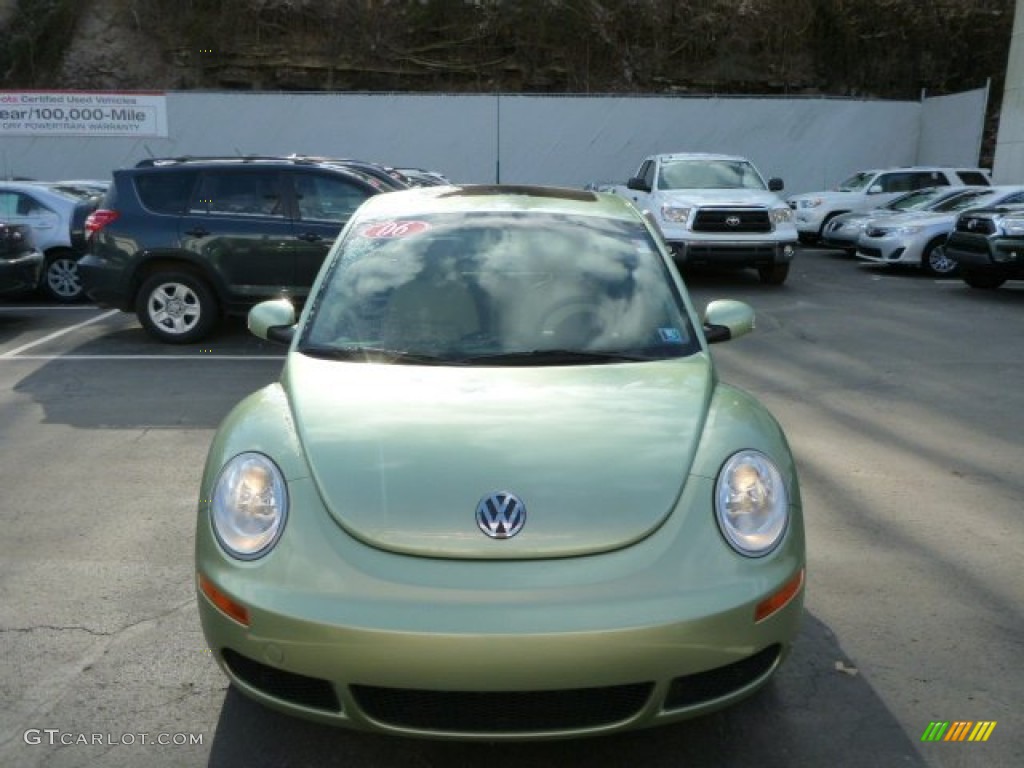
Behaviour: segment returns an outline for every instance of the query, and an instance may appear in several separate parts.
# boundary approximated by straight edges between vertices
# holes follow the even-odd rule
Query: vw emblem
[[[510,493],[502,491],[494,493],[481,499],[477,506],[476,517],[478,526],[485,535],[495,539],[506,539],[516,535],[524,526],[526,519],[526,507],[519,498]]]
[[[736,227],[740,225],[741,221],[740,217],[735,215],[731,215],[725,219],[725,223],[730,227]]]
[[[978,225],[978,221],[974,219],[969,219],[967,222],[967,229],[971,230],[975,230]]]

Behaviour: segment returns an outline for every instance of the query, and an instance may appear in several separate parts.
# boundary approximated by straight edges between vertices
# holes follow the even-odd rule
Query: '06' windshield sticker
[[[374,239],[383,239],[409,237],[425,232],[431,228],[430,224],[424,221],[410,220],[408,221],[392,221],[375,223],[366,227],[360,233],[362,237]]]

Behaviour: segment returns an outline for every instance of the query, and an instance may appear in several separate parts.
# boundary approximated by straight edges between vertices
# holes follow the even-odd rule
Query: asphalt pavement
[[[758,314],[755,334],[712,348],[723,378],[756,394],[786,428],[801,474],[809,557],[805,623],[791,655],[770,686],[733,709],[673,726],[596,739],[522,744],[466,744],[370,736],[299,721],[265,709],[230,690],[203,642],[195,606],[192,552],[199,480],[207,447],[220,420],[245,395],[277,379],[284,351],[247,335],[241,322],[231,322],[201,347],[172,347],[151,342],[132,316],[84,305],[67,308],[25,298],[0,304],[0,766],[477,766],[814,767],[907,766],[1017,768],[1024,763],[1024,516],[1024,336],[1024,282],[988,294],[958,282],[860,264],[833,252],[807,249],[799,253],[786,286],[762,287],[752,273],[697,273],[686,278],[698,307],[717,297],[747,300]],[[934,721],[996,722],[987,742],[921,741]]]

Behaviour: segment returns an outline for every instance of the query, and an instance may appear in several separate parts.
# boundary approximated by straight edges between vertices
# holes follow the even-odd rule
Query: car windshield
[[[641,223],[585,216],[512,212],[435,214],[397,220],[360,221],[349,230],[331,264],[311,307],[298,351],[321,358],[426,364],[529,365],[593,364],[664,359],[690,355],[700,349],[684,304],[662,255]]]
[[[997,196],[990,191],[980,190],[979,191],[967,192],[960,196],[952,198],[939,205],[934,206],[931,210],[938,213],[959,211],[989,203]]]
[[[910,211],[927,209],[932,207],[938,202],[950,196],[950,190],[946,188],[926,188],[907,193],[892,201],[884,207],[898,211]],[[956,192],[957,196],[963,192]]]
[[[763,190],[767,188],[760,175],[750,163],[744,161],[698,159],[694,160],[678,160],[662,161],[657,186],[661,190],[695,189],[750,189]]]
[[[835,187],[838,191],[853,192],[867,189],[871,182],[877,174],[873,172],[860,172],[848,178]]]

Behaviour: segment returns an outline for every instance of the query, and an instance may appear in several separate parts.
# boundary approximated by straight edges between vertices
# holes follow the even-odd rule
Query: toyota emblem
[[[477,506],[476,517],[478,526],[485,535],[495,539],[507,539],[516,535],[524,527],[526,520],[526,508],[522,501],[512,493],[502,491],[494,493],[481,499]]]
[[[740,225],[741,221],[740,217],[735,215],[731,215],[725,219],[725,223],[730,227],[734,228]]]

